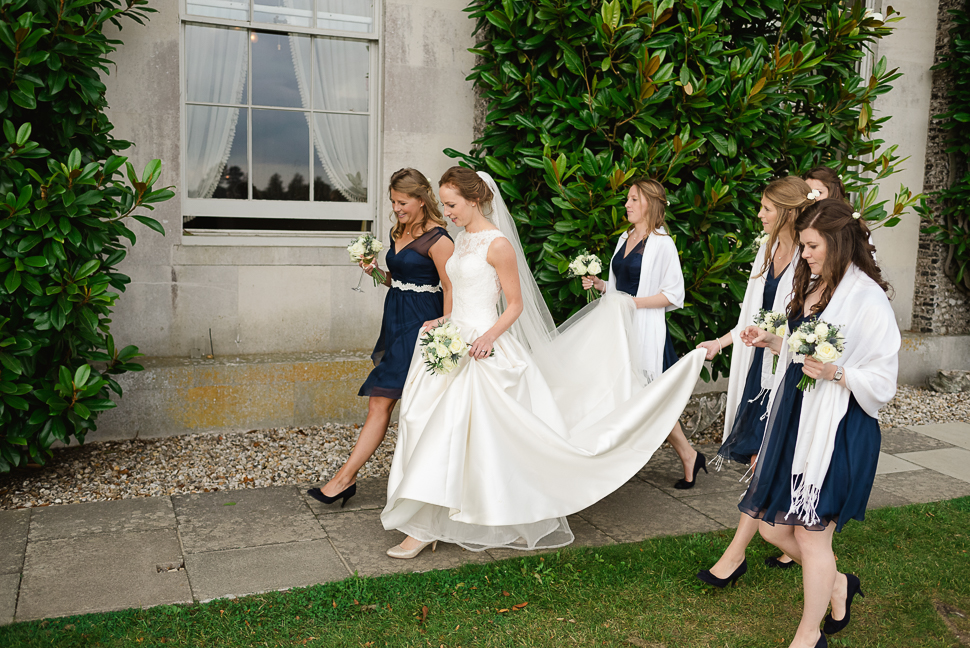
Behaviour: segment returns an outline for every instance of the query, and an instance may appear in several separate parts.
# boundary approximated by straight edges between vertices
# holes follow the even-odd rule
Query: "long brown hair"
[[[807,296],[817,289],[819,283],[824,281],[825,286],[819,300],[812,308],[811,314],[817,315],[825,309],[846,272],[850,264],[854,264],[880,286],[885,292],[890,293],[892,288],[884,279],[873,255],[875,248],[869,241],[870,231],[863,220],[853,218],[851,207],[842,200],[829,198],[820,201],[804,210],[796,221],[795,227],[797,235],[810,228],[818,232],[826,243],[825,259],[819,275],[814,278],[806,260],[800,257],[794,273],[793,296],[788,308],[788,317],[794,319],[802,316]]]
[[[667,203],[666,192],[661,183],[651,178],[640,177],[633,180],[632,186],[636,188],[638,194],[647,206],[647,235],[653,234],[660,228],[665,226],[665,210]],[[634,227],[632,223],[627,232],[632,232]]]
[[[452,166],[442,175],[439,181],[439,188],[446,185],[450,186],[456,190],[465,200],[477,203],[486,218],[491,212],[490,208],[493,194],[483,179],[474,171],[466,167]]]
[[[446,224],[439,208],[438,203],[429,181],[421,172],[411,168],[403,168],[393,173],[390,180],[388,191],[389,199],[391,190],[405,194],[412,198],[421,200],[423,204],[422,208],[423,216],[416,231],[423,233],[431,229],[429,222],[444,228]],[[391,221],[397,221],[391,231],[391,236],[395,241],[401,237],[405,229],[406,225],[398,220],[392,212]],[[416,223],[411,223],[412,234]]]
[[[808,199],[811,189],[804,180],[796,176],[788,176],[772,181],[764,190],[763,197],[774,205],[778,213],[778,217],[766,243],[766,253],[763,265],[756,277],[764,276],[772,262],[772,251],[779,237],[779,231],[787,231],[795,243],[795,221],[804,208],[812,204],[815,199]]]
[[[810,170],[802,176],[804,180],[814,179],[823,183],[828,190],[828,198],[837,199],[847,201],[847,193],[843,183],[836,172],[832,168],[825,166],[819,166]]]

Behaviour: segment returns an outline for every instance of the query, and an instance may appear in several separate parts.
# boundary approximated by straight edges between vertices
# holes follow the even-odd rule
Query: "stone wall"
[[[913,307],[913,331],[917,332],[949,335],[970,333],[970,297],[959,291],[944,273],[943,264],[947,254],[947,247],[933,240],[932,236],[920,232],[916,284]],[[947,188],[951,180],[959,170],[952,154],[946,154],[948,131],[942,129],[940,120],[931,120],[929,126],[923,191],[928,194]],[[939,0],[935,62],[939,64],[949,45],[949,31],[953,24],[953,17],[947,11],[965,7],[965,0]],[[948,70],[933,71],[933,79],[930,115],[937,115],[950,109],[947,93],[951,76]],[[939,205],[931,197],[928,202],[934,216],[939,213]],[[921,225],[927,226],[936,220],[923,217]]]

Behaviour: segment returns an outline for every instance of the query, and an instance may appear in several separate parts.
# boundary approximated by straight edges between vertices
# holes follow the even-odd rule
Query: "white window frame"
[[[378,208],[381,143],[380,138],[382,79],[380,64],[383,59],[382,19],[383,15],[381,0],[373,0],[372,32],[359,32],[287,25],[282,26],[250,20],[236,20],[188,14],[186,0],[180,0],[180,91],[181,223],[181,245],[271,246],[344,246],[361,232],[269,230],[258,231],[221,229],[217,230],[195,229],[187,234],[184,218],[202,216],[270,219],[274,218],[343,220],[371,222],[371,232],[378,236]],[[198,103],[186,101],[185,84],[186,80],[185,29],[187,24],[241,28],[249,30],[330,37],[371,43],[369,74],[370,90],[368,96],[368,142],[367,201],[362,203],[341,202],[211,199],[189,198],[187,194],[185,148],[187,105]],[[313,182],[313,140],[310,136],[311,160],[309,183]],[[247,0],[251,17],[254,11],[255,0]],[[314,11],[318,18],[325,19],[328,15],[317,11],[314,4]],[[251,138],[251,119],[246,119]],[[250,61],[249,71],[251,87],[252,65]],[[273,106],[266,106],[274,110],[288,110]],[[293,11],[279,6],[280,12]],[[248,150],[251,168],[252,150]],[[247,107],[261,108],[246,102]],[[304,109],[292,109],[304,113]]]

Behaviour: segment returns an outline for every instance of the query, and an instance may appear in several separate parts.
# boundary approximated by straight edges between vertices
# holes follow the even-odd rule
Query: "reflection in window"
[[[306,180],[309,169],[309,131],[305,114],[301,112],[253,109],[252,113],[253,187],[253,198],[271,200],[309,200],[309,186]]]
[[[312,0],[255,0],[254,5],[254,22],[305,27],[311,27]]]

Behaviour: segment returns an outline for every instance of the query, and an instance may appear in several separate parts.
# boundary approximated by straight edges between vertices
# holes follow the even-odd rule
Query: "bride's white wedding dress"
[[[426,372],[417,346],[402,397],[398,439],[389,477],[387,503],[381,517],[385,529],[398,529],[421,541],[442,540],[474,550],[500,546],[521,549],[564,546],[574,540],[565,517],[589,506],[623,485],[646,463],[668,435],[690,396],[703,363],[704,350],[693,351],[647,387],[632,358],[637,357],[630,335],[635,307],[631,297],[611,293],[545,346],[530,349],[508,332],[496,339],[493,356],[479,361],[466,356],[452,373],[438,376]],[[452,321],[460,327],[462,338],[470,343],[495,325],[501,288],[496,271],[486,260],[489,244],[504,235],[497,229],[457,235],[454,254],[445,266],[453,287]]]

